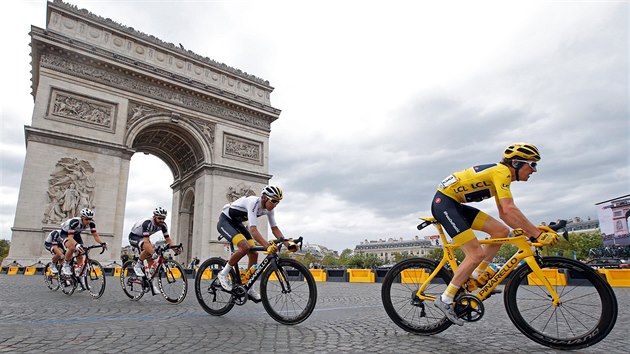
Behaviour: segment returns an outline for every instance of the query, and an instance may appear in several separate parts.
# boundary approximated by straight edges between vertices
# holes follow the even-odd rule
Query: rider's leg
[[[475,230],[480,230],[490,235],[490,238],[507,238],[510,230],[502,223],[496,219],[480,211],[473,223],[472,228]],[[501,244],[486,244],[482,246],[485,254],[485,257],[472,273],[473,278],[477,279],[481,274],[485,273],[486,269],[501,248]]]
[[[64,255],[62,250],[60,246],[54,245],[51,248],[52,252],[53,252],[52,261],[55,265],[56,264],[64,257]]]
[[[228,265],[231,267],[236,267],[238,263],[245,255],[250,253],[250,245],[247,239],[243,235],[239,234],[233,238],[233,243],[236,243],[236,249],[228,261]],[[251,262],[251,257],[250,260]]]
[[[155,251],[149,237],[147,236],[148,237],[143,237],[143,240],[141,245],[142,251],[140,254],[139,259],[141,264],[144,264],[144,260],[146,260],[150,268],[153,264],[153,254]]]
[[[449,286],[458,289],[466,282],[479,263],[484,260],[485,256],[484,250],[479,243],[472,230],[473,229],[469,229],[454,238],[454,241],[460,244],[460,247],[465,254],[465,258],[457,268]],[[452,294],[447,294],[451,298],[445,298],[443,295],[443,301],[454,300],[450,295]]]
[[[66,238],[64,245],[66,247],[66,251],[64,259],[66,263],[69,263],[71,260],[76,247],[76,242],[75,240],[70,238]]]

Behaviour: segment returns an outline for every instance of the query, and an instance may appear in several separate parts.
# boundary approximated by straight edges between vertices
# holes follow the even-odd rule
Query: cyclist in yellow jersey
[[[434,303],[454,324],[463,325],[463,320],[457,317],[454,311],[453,304],[456,293],[471,275],[481,283],[486,283],[488,275],[486,269],[502,245],[480,245],[473,231],[478,230],[489,234],[491,238],[508,238],[509,230],[504,224],[487,214],[464,203],[478,202],[491,197],[495,197],[500,219],[511,228],[522,228],[529,237],[536,237],[542,244],[553,245],[559,241],[557,234],[548,229],[542,229],[531,223],[514,203],[510,189],[511,181],[527,181],[532,173],[536,172],[537,163],[540,159],[540,154],[534,145],[527,143],[514,143],[504,150],[503,159],[498,163],[479,165],[451,174],[440,183],[432,202],[431,212],[455,243],[460,245],[466,256],[455,272],[452,280],[445,291]]]

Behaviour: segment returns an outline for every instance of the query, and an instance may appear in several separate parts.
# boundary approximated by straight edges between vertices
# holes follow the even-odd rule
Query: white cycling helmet
[[[91,219],[94,217],[94,213],[91,209],[85,208],[84,208],[80,211],[80,215],[82,218],[86,218]]]
[[[278,187],[269,185],[264,187],[261,193],[261,195],[265,195],[266,196],[270,199],[277,200],[282,200],[283,196],[282,190]]]
[[[153,215],[155,216],[164,217],[164,219],[167,215],[167,210],[161,207],[157,207],[153,212]]]

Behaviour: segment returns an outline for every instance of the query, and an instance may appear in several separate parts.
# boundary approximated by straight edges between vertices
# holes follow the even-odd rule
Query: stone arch
[[[48,232],[58,227],[58,221],[80,205],[91,205],[96,213],[98,233],[111,245],[105,254],[97,257],[106,264],[120,260],[122,238],[128,236],[129,230],[123,230],[130,162],[133,154],[140,152],[153,154],[165,162],[174,175],[170,230],[176,241],[179,236],[188,249],[182,263],[193,257],[226,256],[215,226],[222,206],[235,196],[260,189],[271,177],[268,173],[268,146],[271,123],[279,117],[280,110],[271,106],[269,82],[181,48],[61,1],[47,2],[47,28],[31,27],[32,93],[35,103],[31,125],[25,127],[26,156],[12,233],[12,246],[5,262],[17,261],[25,265],[46,260],[50,257],[43,250],[43,242]],[[63,194],[77,187],[68,178],[80,181],[78,197],[65,200]],[[85,173],[76,172],[75,165],[84,167]]]

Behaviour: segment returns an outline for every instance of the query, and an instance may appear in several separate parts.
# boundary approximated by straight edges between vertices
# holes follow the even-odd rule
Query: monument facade
[[[24,266],[51,258],[42,245],[46,235],[66,219],[77,215],[80,208],[93,208],[99,233],[109,245],[109,250],[98,258],[104,262],[119,260],[122,237],[127,237],[129,230],[123,230],[130,161],[134,153],[151,153],[165,162],[173,174],[170,232],[176,241],[184,243],[184,254],[177,259],[186,265],[193,257],[227,256],[225,244],[217,240],[216,221],[223,205],[243,195],[257,194],[269,180],[268,165],[270,125],[280,116],[280,110],[271,106],[270,95],[273,90],[269,82],[199,55],[61,1],[48,2],[46,29],[31,27],[32,93],[35,101],[31,125],[25,127],[26,154],[12,235],[10,252],[4,263],[16,261]],[[85,235],[84,240],[90,244],[91,236]]]

